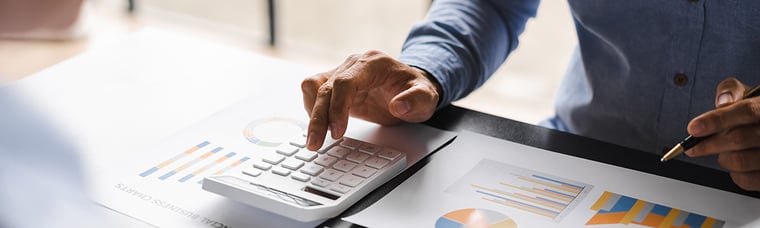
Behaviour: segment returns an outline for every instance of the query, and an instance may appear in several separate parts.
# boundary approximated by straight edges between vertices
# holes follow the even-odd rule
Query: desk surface
[[[753,192],[742,190],[732,182],[728,173],[676,160],[663,163],[659,161],[659,157],[653,154],[600,141],[585,137],[491,115],[455,106],[449,106],[440,110],[424,124],[442,129],[456,131],[466,130],[547,150],[653,174],[748,196],[760,198],[760,192]],[[351,227],[356,225],[344,221],[340,219],[356,213],[369,206],[383,197],[430,161],[427,157],[360,201],[336,218],[327,221],[321,226],[338,227]]]

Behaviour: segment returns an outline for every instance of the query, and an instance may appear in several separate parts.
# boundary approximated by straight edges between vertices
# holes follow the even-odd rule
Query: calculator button
[[[300,181],[305,182],[309,181],[310,177],[311,176],[305,175],[307,174],[299,173],[296,172],[291,175],[291,178]]]
[[[292,158],[288,158],[280,165],[283,167],[292,170],[296,170],[300,168],[304,165],[304,164],[305,163],[300,160]]]
[[[355,149],[359,147],[362,143],[363,142],[354,139],[348,138],[344,138],[340,144],[340,145],[351,149]]]
[[[361,163],[363,162],[371,156],[369,155],[364,153],[358,152],[353,152],[346,157],[347,160],[352,161],[357,163]]]
[[[315,160],[315,163],[323,166],[328,167],[337,161],[337,158],[325,155],[323,155],[321,156]]]
[[[262,171],[260,170],[247,168],[242,171],[243,174],[253,177],[257,177],[262,174]]]
[[[350,187],[355,187],[362,183],[364,180],[364,178],[352,175],[347,175],[340,179],[339,183]]]
[[[332,182],[329,182],[329,181],[317,178],[314,178],[310,183],[316,186],[323,187],[329,186],[328,185]]]
[[[328,154],[338,158],[342,158],[351,153],[351,150],[345,147],[339,146],[335,146],[331,148],[330,148],[327,153]]]
[[[280,167],[276,166],[272,168],[272,172],[279,175],[284,176],[286,176],[290,174],[290,170],[286,169],[282,167]]]
[[[386,159],[393,160],[397,158],[401,155],[401,152],[391,149],[387,149],[387,148],[381,151],[377,154],[378,156]]]
[[[342,193],[346,193],[350,191],[351,190],[350,188],[343,185],[335,184],[334,184],[330,186],[330,190],[337,191],[335,192]]]
[[[330,181],[335,181],[339,179],[345,173],[336,170],[330,169],[328,169],[320,175],[321,178]]]
[[[253,163],[253,167],[263,170],[269,170],[271,167],[272,166],[268,163],[261,161],[256,161]]]
[[[281,155],[274,153],[267,153],[263,156],[262,160],[265,162],[275,165],[279,163],[284,160],[285,157]]]
[[[359,151],[370,154],[370,155],[374,154],[378,152],[383,148],[379,146],[374,144],[366,143],[359,147]]]
[[[371,168],[363,165],[359,167],[355,169],[354,168],[353,174],[364,178],[368,178],[375,174],[377,171],[377,169]]]
[[[281,144],[281,145],[277,147],[276,152],[283,155],[287,156],[291,156],[297,152],[300,149],[292,145],[286,144]]]
[[[295,156],[296,158],[307,162],[311,161],[315,158],[317,157],[318,153],[317,153],[313,151],[305,150],[301,150],[295,154]]]
[[[340,171],[347,172],[356,167],[357,164],[346,160],[340,160],[332,167]]]
[[[297,147],[304,148],[306,144],[306,137],[302,136],[296,136],[290,140],[290,145],[296,146]]]
[[[365,164],[370,167],[378,169],[381,169],[391,162],[387,160],[382,158],[374,157],[366,161]]]
[[[313,176],[315,176],[319,174],[319,173],[323,171],[323,169],[321,166],[313,164],[307,164],[305,167],[300,170],[300,172]]]

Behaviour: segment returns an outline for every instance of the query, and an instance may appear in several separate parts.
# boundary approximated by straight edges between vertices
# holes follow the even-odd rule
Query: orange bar
[[[551,218],[555,218],[557,214],[546,211],[541,210],[523,205],[507,201],[507,202],[500,201],[486,198],[481,198],[484,200],[503,205],[519,209],[541,215]]]
[[[647,203],[646,201],[638,200],[636,202],[623,218],[621,219],[620,223],[628,225],[635,217],[644,207]]]
[[[565,185],[553,184],[540,181],[520,176],[519,175],[518,179],[528,182],[534,183],[540,185],[546,186],[552,188],[559,189],[570,192],[576,195],[577,195],[581,192],[575,187],[573,187]]]
[[[700,227],[701,228],[712,228],[716,222],[716,220],[714,218],[708,217],[706,219]]]
[[[605,191],[596,202],[592,205],[591,210],[597,211],[601,210],[601,209],[613,195],[613,193],[606,191]]]
[[[616,224],[625,216],[625,212],[616,212],[614,213],[598,213],[593,216],[589,221],[587,221],[586,225],[590,225],[609,224]]]
[[[669,228],[673,225],[672,224],[677,217],[680,213],[681,211],[677,209],[671,208],[670,212],[668,213],[658,227],[659,228]]]

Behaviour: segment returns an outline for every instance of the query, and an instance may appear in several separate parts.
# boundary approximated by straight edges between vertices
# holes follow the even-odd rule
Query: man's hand
[[[331,136],[336,139],[342,137],[347,127],[349,115],[385,125],[395,124],[402,121],[413,122],[421,122],[430,118],[434,112],[439,99],[440,85],[422,70],[408,66],[379,51],[369,51],[360,55],[356,54],[349,56],[345,62],[331,71],[320,73],[305,79],[302,83],[302,87],[304,106],[310,117],[307,140],[307,148],[311,150],[318,150],[323,144],[328,128],[331,132]]]
[[[689,134],[699,137],[715,134],[686,152],[687,156],[701,156],[719,153],[718,162],[721,166],[729,171],[734,182],[743,189],[760,191],[760,97],[742,99],[744,92],[751,89],[734,78],[728,78],[719,84],[715,101],[716,109],[705,113],[693,119],[688,126]]]

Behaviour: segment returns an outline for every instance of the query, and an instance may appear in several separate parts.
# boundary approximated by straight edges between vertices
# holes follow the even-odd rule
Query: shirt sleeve
[[[527,20],[535,16],[539,0],[434,0],[425,20],[414,25],[403,46],[400,61],[411,66],[417,67],[431,74],[440,84],[443,91],[439,103],[440,107],[465,96],[484,83],[490,76],[504,61],[510,52],[518,46],[518,37],[523,31]]]

